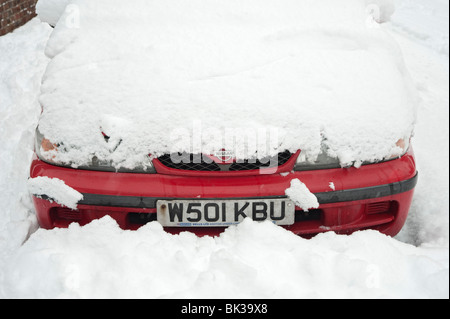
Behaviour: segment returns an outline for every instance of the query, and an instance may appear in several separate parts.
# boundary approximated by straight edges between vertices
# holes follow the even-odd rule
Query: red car
[[[189,231],[211,235],[220,233],[227,223],[232,225],[247,216],[257,221],[270,218],[298,235],[309,236],[326,231],[334,231],[338,233],[349,233],[363,229],[375,229],[392,236],[398,233],[404,224],[407,217],[417,179],[414,156],[411,149],[400,158],[374,164],[364,165],[359,168],[342,168],[329,165],[314,168],[297,166],[296,162],[299,152],[292,154],[288,152],[279,154],[279,166],[274,174],[260,174],[258,163],[234,163],[230,165],[216,157],[213,163],[189,164],[175,164],[170,161],[170,156],[164,156],[154,159],[154,171],[150,173],[132,172],[111,172],[92,169],[75,169],[56,166],[45,162],[36,157],[31,166],[31,177],[45,176],[62,180],[82,194],[83,198],[78,204],[78,209],[74,210],[60,205],[45,196],[33,196],[39,223],[43,228],[65,227],[74,222],[83,225],[109,214],[123,229],[136,229],[148,222],[159,220],[171,232]],[[307,212],[297,207],[289,207],[290,201],[285,194],[292,178],[300,178],[316,196],[321,206]],[[330,179],[334,181],[335,191],[328,187]],[[222,165],[227,167],[226,171],[219,169]]]
[[[240,158],[230,149],[201,153],[167,152],[148,157],[147,169],[115,167],[97,159],[99,155],[111,160],[122,140],[114,137],[107,131],[82,125],[97,115],[96,107],[107,104],[109,113],[117,106],[139,103],[136,92],[149,93],[144,100],[176,106],[180,103],[196,107],[204,102],[211,107],[213,102],[222,103],[221,94],[228,94],[228,101],[239,103],[242,93],[242,104],[253,105],[252,93],[258,103],[283,102],[314,103],[321,99],[326,104],[340,103],[352,94],[349,104],[373,103],[376,107],[374,114],[380,117],[378,130],[371,131],[372,137],[393,127],[382,118],[390,119],[400,126],[403,116],[385,114],[375,103],[383,104],[378,94],[361,95],[356,87],[363,87],[360,91],[376,89],[376,85],[386,85],[389,104],[404,102],[395,95],[403,88],[388,82],[397,78],[397,73],[390,73],[395,67],[383,64],[388,52],[377,47],[382,42],[377,38],[369,45],[363,45],[368,38],[355,33],[356,40],[341,32],[334,39],[331,31],[310,33],[308,25],[303,33],[286,27],[286,23],[296,24],[298,20],[291,17],[294,11],[304,12],[306,4],[284,0],[285,8],[274,1],[245,1],[249,8],[236,12],[227,1],[214,0],[219,6],[201,6],[187,13],[196,4],[174,1],[138,2],[143,7],[133,14],[125,15],[120,12],[133,9],[119,1],[110,7],[108,1],[81,2],[81,23],[92,24],[92,29],[57,26],[49,51],[53,59],[44,80],[43,116],[36,133],[36,155],[31,165],[30,178],[46,177],[63,181],[68,187],[81,194],[75,208],[64,205],[50,192],[31,190],[38,220],[42,228],[67,227],[72,223],[83,225],[107,215],[113,217],[123,229],[136,229],[149,222],[158,221],[169,232],[191,231],[199,235],[214,235],[246,218],[261,221],[268,220],[299,235],[307,237],[327,231],[345,234],[364,229],[374,229],[393,237],[400,231],[407,217],[417,179],[415,160],[408,136],[396,137],[391,143],[402,149],[403,153],[345,166],[324,147],[313,161],[305,161],[300,138],[298,147],[282,148],[268,158]],[[299,179],[315,197],[318,204],[305,208],[286,194],[292,181]],[[64,152],[75,151],[80,155],[92,136],[105,149],[98,153],[90,144],[89,163],[64,163]],[[148,67],[148,75],[158,77],[147,87],[141,86],[144,78],[128,83],[142,69],[135,64],[148,60],[135,52],[143,52],[159,63]],[[311,79],[302,76],[295,80],[303,87],[290,98],[282,100],[294,87],[287,76],[294,76],[303,70]],[[295,114],[297,108],[291,107],[287,121],[305,121],[315,108],[311,106],[307,112]],[[138,23],[155,20],[145,28],[132,28],[134,15],[146,12],[152,18],[140,19]],[[266,56],[256,55],[247,69],[244,64],[253,51],[246,49],[245,45],[254,45],[256,52],[267,46]],[[287,16],[268,25],[269,12],[280,9]],[[105,10],[95,10],[99,2],[116,10],[117,19],[106,15]],[[349,19],[342,19],[344,28],[352,16],[366,11],[359,8],[341,13],[351,15]],[[194,57],[209,44],[213,48],[199,60]],[[64,121],[51,117],[66,106]],[[330,76],[311,73],[311,64],[316,67]],[[128,39],[133,33],[143,31],[137,42]],[[172,88],[170,79],[177,71],[181,74]],[[262,4],[269,4],[268,10],[252,11],[254,5],[259,8]],[[200,10],[210,10],[220,22],[210,18]],[[145,42],[152,27],[157,29],[156,36]],[[196,78],[190,78],[193,68],[203,68]],[[148,126],[154,129],[158,122],[150,116]],[[370,142],[362,138],[360,142],[370,152]],[[128,68],[128,72],[117,73],[117,65]],[[156,119],[166,109],[161,108],[153,113]],[[197,19],[205,19],[197,26],[209,25],[206,29],[195,26]],[[167,99],[160,92],[170,95],[176,88],[182,88]],[[134,125],[128,124],[115,131],[122,132]],[[365,16],[354,24],[359,27],[365,23]],[[124,63],[120,62],[122,54],[130,54]],[[354,87],[345,87],[343,80],[349,80]],[[104,30],[105,36],[94,37],[99,30]],[[166,75],[161,65],[172,67]],[[119,19],[130,19],[114,28]],[[79,114],[84,116],[81,121],[72,123]],[[127,45],[117,46],[118,40],[126,41]],[[317,58],[323,58],[323,63],[311,63]],[[64,80],[71,83],[65,87],[59,87]],[[336,10],[346,10],[346,6],[337,5]],[[300,46],[309,41],[312,46],[305,48]],[[369,79],[375,81],[375,85],[363,83]],[[300,91],[312,94],[304,99]],[[177,116],[175,111],[170,118],[174,123]],[[231,36],[217,37],[220,31]],[[320,8],[310,14],[323,14]],[[250,120],[261,120],[256,113]],[[322,22],[326,25],[331,20],[325,17]],[[171,17],[171,9],[180,11]],[[236,81],[242,81],[246,86],[236,85]],[[343,69],[356,75],[349,77]],[[236,45],[237,50],[229,49],[229,45]],[[327,7],[337,2],[328,0]],[[374,62],[377,57],[384,57],[380,62]],[[173,2],[184,5],[170,7]],[[73,113],[73,104],[80,108]],[[272,94],[267,98],[262,96],[266,92]],[[248,19],[249,11],[256,16]],[[134,145],[144,145],[144,139]],[[212,57],[218,56],[216,65]]]

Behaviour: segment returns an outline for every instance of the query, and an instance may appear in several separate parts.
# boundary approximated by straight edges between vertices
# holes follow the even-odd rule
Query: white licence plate
[[[157,200],[157,220],[162,226],[177,227],[221,227],[228,226],[240,223],[247,217],[257,221],[269,220],[278,225],[290,225],[294,224],[295,207],[294,203],[287,199],[262,199],[236,200],[232,199],[228,200]]]

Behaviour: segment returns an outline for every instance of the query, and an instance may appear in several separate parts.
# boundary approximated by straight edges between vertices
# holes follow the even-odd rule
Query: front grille
[[[292,155],[289,151],[278,153],[277,156],[265,158],[260,160],[255,159],[251,160],[245,160],[241,162],[236,162],[231,165],[229,169],[231,171],[255,170],[260,169],[277,167],[283,165],[290,159]]]
[[[196,171],[221,171],[219,165],[213,162],[211,162],[205,157],[200,154],[191,154],[184,153],[180,154],[176,154],[172,157],[171,154],[166,154],[162,156],[158,157],[158,159],[161,163],[167,167],[175,169],[183,170]],[[171,161],[173,157],[176,160]]]
[[[244,171],[255,170],[278,167],[286,164],[293,154],[288,151],[284,151],[277,154],[276,156],[264,158],[260,160],[256,159],[243,160],[237,161],[231,164],[218,164],[207,157],[200,154],[177,153],[173,154],[166,154],[158,157],[158,159],[162,165],[173,169],[193,171],[208,171],[212,172],[229,171]]]

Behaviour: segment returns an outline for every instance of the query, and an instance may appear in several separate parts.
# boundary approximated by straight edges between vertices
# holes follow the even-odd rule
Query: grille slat
[[[160,163],[169,168],[181,170],[196,171],[208,171],[212,172],[227,171],[245,171],[272,168],[284,165],[291,158],[292,153],[288,151],[284,151],[277,154],[276,156],[264,158],[260,160],[256,159],[242,160],[237,161],[231,164],[224,164],[224,165],[216,163],[208,157],[201,154],[194,154],[182,153],[166,154],[158,157]]]

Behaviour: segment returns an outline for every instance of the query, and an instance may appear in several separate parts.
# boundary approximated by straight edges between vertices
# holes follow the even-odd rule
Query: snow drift
[[[5,271],[5,279],[0,295],[25,298],[234,298],[392,298],[400,296],[413,298],[442,297],[446,293],[445,286],[438,284],[448,279],[448,254],[432,246],[420,249],[391,239],[375,231],[359,232],[351,236],[340,236],[333,233],[321,234],[310,240],[303,239],[269,222],[259,223],[247,219],[237,226],[230,227],[218,238],[207,237],[199,238],[187,232],[176,235],[167,234],[157,222],[145,225],[137,231],[123,231],[109,216],[82,227],[72,223],[69,229],[39,230],[10,261]]]
[[[72,4],[76,9],[76,18],[70,19],[72,12],[64,13],[49,40],[45,53],[52,59],[44,76],[40,101],[44,108],[39,127],[42,134],[53,143],[60,145],[55,160],[78,166],[88,164],[94,156],[117,167],[133,168],[146,162],[148,154],[158,155],[174,152],[212,153],[224,147],[235,152],[238,158],[263,157],[287,150],[294,152],[301,148],[307,160],[314,160],[325,142],[331,155],[340,159],[342,165],[380,160],[400,152],[395,143],[400,139],[408,140],[412,134],[415,120],[415,103],[414,92],[396,44],[386,32],[370,18],[365,0],[231,0],[105,1],[74,0]],[[105,140],[102,131],[110,136],[111,140]],[[230,136],[230,131],[244,133]]]

